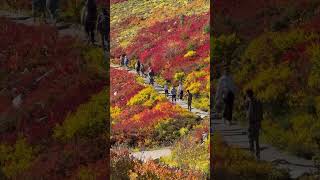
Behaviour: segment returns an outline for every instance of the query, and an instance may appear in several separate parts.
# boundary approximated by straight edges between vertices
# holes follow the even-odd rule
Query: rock
[[[17,109],[20,108],[20,107],[22,103],[22,94],[19,94],[19,95],[15,97],[12,101],[12,103],[13,107]]]
[[[28,68],[25,68],[23,72],[21,73],[24,74],[25,74],[29,72]]]
[[[36,119],[36,122],[40,123],[41,122],[48,119],[48,118],[49,117],[46,116],[42,117],[38,119]]]

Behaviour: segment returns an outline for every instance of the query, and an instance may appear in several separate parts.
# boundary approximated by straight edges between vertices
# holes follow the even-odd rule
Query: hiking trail
[[[146,151],[134,152],[132,154],[134,157],[143,161],[150,159],[154,160],[164,156],[167,156],[171,154],[171,148],[169,147],[165,147],[163,148],[150,151]],[[209,117],[209,112],[206,112],[192,107],[191,112],[198,116],[202,118]],[[110,67],[113,68],[121,70],[125,70],[136,75],[137,75],[137,73],[134,69],[130,69],[113,64],[110,64]],[[186,101],[177,99],[176,104],[177,105],[178,105],[184,109],[188,110],[188,106]],[[154,82],[153,88],[160,94],[165,94],[163,87]],[[149,84],[149,80],[148,78],[144,76],[145,77],[139,76],[142,77],[144,79],[144,83],[147,84]],[[170,102],[170,96],[169,96],[167,98]]]
[[[268,144],[260,143],[260,149],[261,147],[260,156],[261,161],[267,161],[273,163],[277,167],[287,169],[289,170],[289,173],[292,178],[296,178],[306,173],[310,173],[315,171],[314,165],[312,160],[309,160],[292,155],[286,152],[281,152],[276,148]],[[249,141],[247,132],[247,128],[241,126],[234,123],[234,121],[232,125],[228,125],[223,122],[223,120],[216,115],[213,115],[211,122],[211,127],[214,127],[214,133],[217,133],[222,136],[223,140],[229,145],[237,148],[244,149],[249,151]]]

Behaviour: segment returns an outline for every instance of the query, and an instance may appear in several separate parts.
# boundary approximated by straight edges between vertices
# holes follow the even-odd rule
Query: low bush
[[[35,149],[27,143],[25,139],[21,138],[16,141],[16,142],[13,146],[2,144],[0,146],[0,170],[2,171],[6,178],[11,179],[15,179],[31,166],[33,161],[35,157]]]
[[[92,96],[88,103],[83,104],[79,106],[76,112],[69,113],[66,119],[61,125],[57,125],[54,130],[54,137],[61,140],[66,140],[71,139],[78,136],[85,137],[94,137],[104,132],[107,126],[106,120],[108,116],[108,112],[106,110],[108,98],[108,93],[104,90],[96,95]]]
[[[273,179],[278,180],[282,180],[289,179],[289,175],[287,171],[277,169],[269,163],[261,161],[262,162],[257,162],[253,156],[249,152],[235,148],[229,147],[221,140],[219,136],[214,136],[212,149],[211,153],[214,153],[213,160],[214,174],[214,178],[218,179],[223,178],[227,179],[252,180],[256,179],[267,180]]]

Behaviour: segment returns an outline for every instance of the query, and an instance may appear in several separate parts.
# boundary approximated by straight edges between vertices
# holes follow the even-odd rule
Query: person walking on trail
[[[84,26],[88,39],[88,44],[91,40],[92,45],[94,45],[95,41],[95,32],[97,17],[98,15],[96,1],[94,0],[87,0],[86,3],[86,4],[82,10],[81,17],[81,21]]]
[[[150,77],[153,77],[154,76],[154,72],[152,68],[149,66],[149,68],[148,73]]]
[[[109,18],[108,13],[106,8],[102,8],[102,11],[98,18],[98,20],[97,29],[100,34],[102,44],[102,48],[105,50],[107,49],[106,44],[107,43],[109,42],[109,38],[108,33],[110,31]]]
[[[124,64],[128,69],[129,67],[129,60],[126,54],[124,57]]]
[[[224,97],[226,97],[229,91],[231,91],[235,97],[236,91],[236,87],[234,82],[232,78],[229,74],[229,70],[230,69],[226,68],[224,74],[219,78],[216,92],[215,97],[215,108],[218,113],[221,113],[222,109],[223,111],[224,101]]]
[[[38,17],[42,19],[46,22],[45,17],[46,19],[46,0],[32,0],[32,11],[33,21],[36,22],[36,18]]]
[[[142,76],[144,77],[145,75],[145,71],[144,66],[141,62],[140,64],[140,71]]]
[[[164,85],[164,89],[165,95],[167,98],[169,94],[168,84],[167,81]]]
[[[121,54],[119,58],[120,67],[121,66],[125,65],[124,64],[124,56]]]
[[[246,104],[247,112],[247,118],[249,122],[248,134],[249,138],[250,150],[253,154],[255,153],[257,159],[259,160],[260,158],[260,154],[259,135],[261,127],[261,122],[263,119],[263,111],[262,104],[259,100],[258,101],[254,95],[253,91],[249,88],[246,92],[247,98],[245,104]],[[254,147],[255,144],[255,149]]]
[[[154,84],[154,77],[153,76],[149,76],[149,84],[153,86]]]
[[[178,88],[179,99],[182,100],[183,98],[183,91],[182,82],[180,81]]]
[[[233,109],[234,99],[234,95],[232,91],[230,90],[226,90],[227,93],[223,95],[225,96],[223,98],[225,106],[224,107],[223,118],[229,122],[229,125],[232,125],[232,119]]]
[[[188,89],[187,91],[187,101],[188,105],[188,109],[190,112],[192,108],[191,104],[192,106],[192,94]]]
[[[175,87],[173,86],[171,90],[171,92],[172,102],[176,102],[176,97],[177,91]]]
[[[54,23],[56,26],[57,21],[59,8],[60,0],[45,0],[46,2],[46,10],[49,16],[49,17]]]
[[[141,64],[138,58],[137,61],[135,65],[135,68],[138,75],[140,75],[140,72]]]

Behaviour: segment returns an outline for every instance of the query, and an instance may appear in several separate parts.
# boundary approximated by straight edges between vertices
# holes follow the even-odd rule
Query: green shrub
[[[252,180],[256,179],[267,180],[273,179],[276,180],[289,179],[289,175],[287,171],[277,169],[270,163],[262,161],[258,162],[248,151],[246,151],[228,146],[222,141],[220,136],[215,135],[213,141],[213,149],[210,153],[215,152],[215,155],[213,160],[214,172],[216,172],[213,177],[216,179],[224,178],[227,179]]]
[[[107,121],[108,113],[107,111],[108,93],[104,90],[99,93],[99,94],[92,96],[88,103],[80,105],[76,111],[68,114],[65,120],[61,125],[57,125],[54,130],[54,137],[62,140],[66,140],[76,137],[74,136],[89,137],[94,137],[102,133],[106,130],[107,124],[106,119]]]
[[[30,167],[34,158],[35,152],[34,148],[33,148],[28,144],[27,143],[25,139],[21,138],[16,141],[15,146],[11,146],[3,144],[0,145],[0,164],[1,170],[6,177],[10,179],[13,179],[22,173]]]
[[[158,142],[172,143],[180,137],[186,134],[192,127],[192,126],[196,124],[198,119],[192,116],[188,117],[186,117],[179,119],[169,119],[161,121],[156,125],[155,129],[155,133],[153,139]],[[183,130],[180,129],[184,128],[183,129]]]
[[[103,50],[99,48],[85,48],[84,50],[85,68],[84,68],[88,73],[91,76],[89,77],[97,78],[96,76],[100,77],[98,78],[104,78],[104,80],[107,76],[107,70],[108,68],[106,60],[104,59]]]
[[[96,180],[96,175],[94,171],[90,169],[83,167],[79,170],[77,179],[80,180]]]
[[[111,152],[110,157],[111,155],[110,168],[111,172],[110,179],[113,180],[123,179],[125,180],[129,179],[129,175],[130,171],[134,169],[135,164],[133,160],[127,151],[120,150],[115,153],[116,152]]]
[[[191,169],[202,172],[202,173],[209,174],[210,163],[209,158],[210,154],[209,153],[209,140],[206,140],[204,144],[198,143],[195,141],[189,136],[182,139],[176,144],[174,148],[170,157],[162,158],[162,161],[167,164],[177,167],[185,169]]]

